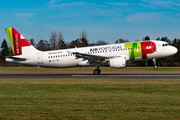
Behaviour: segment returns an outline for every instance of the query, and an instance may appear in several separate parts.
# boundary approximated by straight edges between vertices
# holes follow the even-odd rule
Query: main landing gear
[[[96,68],[93,72],[94,75],[99,75],[101,72],[102,71],[98,68],[100,67],[96,67]]]
[[[154,69],[157,69],[158,68],[155,57],[153,60],[154,65]]]

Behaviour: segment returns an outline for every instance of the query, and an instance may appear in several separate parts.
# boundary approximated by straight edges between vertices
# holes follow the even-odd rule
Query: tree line
[[[99,45],[105,45],[110,44],[103,40],[101,40],[101,39],[95,42],[90,43],[87,36],[87,33],[84,31],[81,32],[80,37],[70,42],[65,42],[64,39],[62,32],[60,32],[52,31],[50,36],[49,40],[39,40],[37,44],[33,38],[28,40],[30,43],[32,45],[39,50],[42,51],[54,50],[71,48],[80,47],[92,46]],[[176,38],[173,40],[168,39],[168,37],[164,37],[160,38],[159,37],[155,40],[159,40],[167,42],[171,45],[175,46],[178,50],[178,51],[175,55],[165,58],[159,59],[157,60],[158,66],[165,66],[163,67],[170,66],[178,66],[179,68],[180,54],[180,39],[176,39]],[[24,66],[11,63],[6,63],[5,60],[5,56],[13,56],[13,53],[11,47],[9,46],[8,45],[5,39],[4,39],[1,45],[0,56],[0,66]],[[147,60],[149,61],[142,61],[129,63],[128,66],[153,66],[153,64],[152,60]],[[123,43],[130,42],[128,39],[124,39],[120,38],[122,39],[115,40],[115,43]],[[149,38],[151,37],[147,36],[143,38],[142,41],[146,41],[151,39]],[[136,42],[140,40],[135,40]]]
[[[99,45],[104,45],[109,44],[103,40],[98,40],[97,42],[89,43],[89,41],[87,37],[87,33],[84,31],[82,31],[81,35],[80,33],[80,38],[75,39],[77,40],[73,40],[70,42],[66,42],[64,41],[64,37],[62,33],[62,32],[57,33],[56,31],[52,31],[48,42],[48,40],[38,40],[40,41],[36,44],[34,39],[27,40],[33,45],[33,46],[39,50],[43,51],[52,50],[65,49],[69,48],[82,47],[90,46]]]

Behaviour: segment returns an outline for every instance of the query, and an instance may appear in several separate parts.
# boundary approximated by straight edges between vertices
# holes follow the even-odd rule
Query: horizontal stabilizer
[[[13,56],[7,56],[5,57],[16,61],[24,61],[28,59],[22,58],[21,58]]]

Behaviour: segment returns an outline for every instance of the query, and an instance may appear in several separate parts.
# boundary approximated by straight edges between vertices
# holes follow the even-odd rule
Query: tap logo
[[[135,58],[139,57],[143,59],[147,59],[149,57],[146,55],[154,53],[156,50],[156,44],[154,42],[150,41],[146,41],[144,42],[129,43],[127,43],[125,44],[125,48],[128,49],[129,49],[129,59],[131,60],[135,60]]]

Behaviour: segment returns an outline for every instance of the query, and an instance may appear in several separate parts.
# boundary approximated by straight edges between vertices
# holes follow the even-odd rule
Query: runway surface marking
[[[94,77],[95,76],[106,77],[113,76],[111,77],[115,76],[119,77],[117,76],[125,76],[123,77],[130,76],[146,76],[144,77],[148,76],[147,77],[149,76],[154,77],[158,76],[156,77],[161,76],[159,77],[164,76],[177,76],[178,77],[179,76],[180,78],[180,75],[166,75],[168,74],[164,75],[132,75],[126,74],[128,75],[71,75],[74,77],[83,77],[90,76]]]

